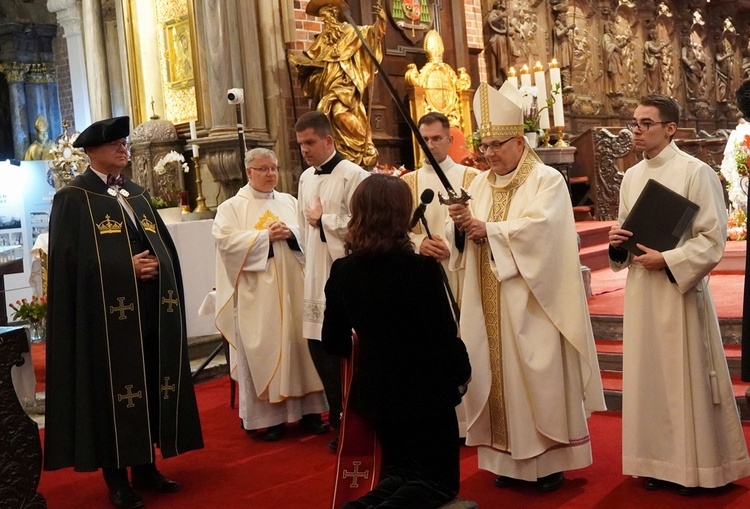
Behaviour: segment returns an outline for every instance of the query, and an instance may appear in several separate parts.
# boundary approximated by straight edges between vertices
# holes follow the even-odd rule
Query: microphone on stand
[[[422,193],[420,197],[420,203],[414,212],[410,224],[410,229],[415,227],[421,218],[423,218],[427,205],[433,201],[434,197],[434,190],[427,188]]]

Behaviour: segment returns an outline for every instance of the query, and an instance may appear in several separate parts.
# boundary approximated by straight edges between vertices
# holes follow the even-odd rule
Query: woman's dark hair
[[[413,208],[413,204],[411,192],[407,184],[399,178],[380,174],[374,174],[361,182],[353,193],[350,206],[352,215],[345,239],[345,247],[348,253],[359,254],[379,254],[391,251],[402,251],[413,252],[414,248],[409,238],[409,225]]]

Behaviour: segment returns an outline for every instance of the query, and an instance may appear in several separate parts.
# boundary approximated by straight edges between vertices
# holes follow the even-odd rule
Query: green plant
[[[47,303],[46,296],[43,295],[42,297],[32,296],[31,300],[23,299],[17,300],[15,304],[12,303],[8,306],[14,311],[13,320],[27,320],[32,323],[39,322],[45,317],[47,309]]]
[[[524,133],[536,132],[537,133],[542,134],[539,125],[540,114],[545,110],[551,110],[554,103],[556,102],[555,95],[559,93],[561,85],[560,83],[556,83],[550,94],[546,100],[546,105],[539,109],[537,107],[534,100],[528,111],[524,113],[523,127]]]

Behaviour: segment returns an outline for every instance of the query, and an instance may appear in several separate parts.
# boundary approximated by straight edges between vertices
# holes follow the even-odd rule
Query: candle
[[[534,79],[537,90],[537,110],[539,113],[539,127],[542,129],[550,129],[549,110],[547,107],[547,93],[544,68],[541,63],[537,60],[534,70]]]
[[[188,195],[187,191],[183,191],[180,193],[181,203],[182,206],[189,205]]]
[[[507,81],[508,81],[516,88],[518,88],[518,80],[515,68],[514,67],[510,67],[507,74]]]
[[[194,120],[189,121],[191,139],[197,139],[196,123]]]
[[[199,146],[196,144],[192,144],[192,150],[194,159],[195,158],[199,156]]]
[[[565,125],[564,120],[564,114],[562,96],[561,73],[558,62],[554,57],[549,66],[552,95],[555,100],[553,107],[553,119],[555,127],[562,127]]]
[[[530,71],[528,65],[524,64],[520,72],[520,79],[522,87],[531,87],[531,78]]]

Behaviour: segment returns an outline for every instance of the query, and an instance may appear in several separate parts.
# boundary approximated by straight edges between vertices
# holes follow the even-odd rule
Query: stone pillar
[[[261,54],[260,60],[262,67],[260,74],[263,78],[265,104],[261,106],[265,112],[270,112],[282,110],[282,114],[275,114],[267,115],[267,125],[269,136],[277,141],[274,148],[279,160],[280,178],[278,189],[296,195],[296,188],[292,189],[295,181],[294,174],[296,170],[292,167],[290,153],[290,135],[293,126],[287,126],[286,100],[291,96],[286,55],[282,31],[277,28],[286,25],[278,0],[259,0],[258,17],[258,32],[265,35],[260,37],[259,46]]]
[[[89,89],[88,89],[92,120],[96,121],[112,117],[111,110],[108,75],[103,30],[102,13],[100,0],[83,0],[82,9],[83,32],[86,67]]]
[[[62,122],[60,108],[56,75],[52,64],[48,64],[45,74],[45,92],[47,99],[47,117],[50,128],[50,139],[54,140],[59,135],[62,133]]]
[[[31,136],[35,136],[35,129],[34,125],[38,115],[44,116],[48,123],[52,120],[48,117],[49,104],[48,106],[48,97],[46,93],[46,64],[32,64],[27,75],[25,82],[26,103],[28,127],[27,131]]]
[[[58,24],[63,27],[68,53],[75,122],[76,130],[81,131],[92,123],[88,92],[88,85],[81,27],[81,9],[80,0],[48,0],[47,7],[49,11],[56,14]]]
[[[12,63],[4,66],[4,73],[8,82],[10,95],[11,123],[11,130],[13,134],[14,152],[15,159],[22,160],[29,143],[28,118],[26,105],[25,78],[27,72],[29,68],[29,64]]]

